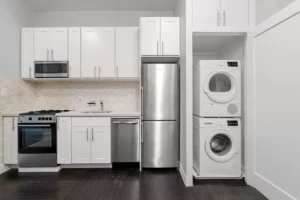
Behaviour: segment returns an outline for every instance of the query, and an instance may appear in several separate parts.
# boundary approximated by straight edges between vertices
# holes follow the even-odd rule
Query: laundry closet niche
[[[241,99],[241,127],[242,131],[241,138],[241,144],[242,166],[242,173],[244,174],[245,168],[244,170],[245,162],[245,147],[244,114],[244,84],[245,80],[244,79],[245,66],[246,38],[247,40],[246,34],[239,33],[237,34],[227,34],[199,33],[193,33],[193,65],[196,65],[198,60],[239,60],[241,64],[241,86],[242,90]],[[192,84],[195,84],[194,80]]]

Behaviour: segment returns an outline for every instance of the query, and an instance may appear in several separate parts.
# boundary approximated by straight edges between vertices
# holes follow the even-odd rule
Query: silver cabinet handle
[[[51,57],[53,61],[53,55],[54,51],[52,49],[51,52]]]
[[[164,55],[164,42],[162,42],[162,55]]]
[[[217,13],[217,25],[220,26],[220,10],[218,10]]]
[[[57,119],[57,128],[59,131],[60,127],[60,122],[59,124],[60,119],[58,117]]]
[[[223,26],[226,26],[226,13],[224,9],[223,16]]]
[[[96,66],[94,66],[94,77],[96,77]]]
[[[32,78],[32,69],[33,68],[29,67],[29,77]]]
[[[89,140],[88,131],[88,127],[87,129],[87,135],[86,133],[87,137],[87,142]]]
[[[49,61],[49,49],[47,49],[47,61]]]
[[[94,128],[92,128],[92,142],[94,139]]]
[[[101,76],[101,66],[99,66],[99,79]]]
[[[117,72],[117,77],[119,77],[119,74],[118,65],[116,66],[117,70],[116,68]]]
[[[15,124],[14,126],[15,122],[15,118],[13,116],[12,126],[12,130],[15,130]]]
[[[159,42],[157,40],[157,55],[159,55]]]

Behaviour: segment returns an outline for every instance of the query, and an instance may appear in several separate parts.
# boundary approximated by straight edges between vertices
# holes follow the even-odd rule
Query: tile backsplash
[[[87,110],[88,108],[87,103],[95,100],[97,108],[96,109],[100,108],[100,100],[104,100],[104,109],[107,110],[121,112],[134,112],[140,110],[139,104],[140,94],[139,81],[125,82],[112,81],[98,82],[70,82],[66,81],[54,82],[27,82],[20,79],[0,77],[0,113],[25,112],[32,110],[62,109],[81,110]],[[3,123],[0,119],[0,163],[3,163]]]

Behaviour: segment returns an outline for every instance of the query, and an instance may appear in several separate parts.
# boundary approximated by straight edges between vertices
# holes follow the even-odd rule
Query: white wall
[[[300,139],[299,128],[299,114],[300,107],[299,78],[300,70],[299,66],[300,38],[300,1],[296,1],[278,13],[256,28],[254,34],[254,57],[253,70],[248,70],[247,77],[249,106],[247,106],[248,113],[247,120],[247,158],[250,172],[252,175],[250,184],[255,187],[271,200],[293,200],[300,199],[300,193],[298,180],[300,177],[300,162],[299,155],[300,151],[298,147]]]
[[[21,30],[20,32],[21,27],[26,26],[33,26],[33,12],[20,0],[0,0],[0,25],[1,29],[0,34],[0,64],[1,62],[0,71],[0,76],[20,77],[20,68],[21,58],[20,54],[21,44],[20,40],[21,36]]]
[[[192,15],[191,0],[178,0],[176,6],[175,10],[174,15],[180,17],[181,33],[180,37],[181,41],[180,74],[180,90],[181,94],[180,99],[180,166],[180,171],[183,178],[185,182],[186,186],[193,186],[193,171],[192,160],[193,156],[192,145],[192,122],[193,124],[192,115],[192,104],[193,106],[192,97],[192,64],[193,60],[192,43],[192,21],[191,19]]]
[[[296,0],[256,0],[256,24],[258,24],[262,22],[273,15],[292,2]]]
[[[50,11],[46,12],[35,12],[35,27],[48,27],[75,26],[87,27],[90,26],[139,26],[139,17],[164,16],[173,16],[173,11]]]

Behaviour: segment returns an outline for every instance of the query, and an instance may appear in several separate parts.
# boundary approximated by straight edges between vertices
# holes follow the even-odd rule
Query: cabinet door
[[[97,76],[103,78],[111,77],[115,77],[115,69],[116,71],[115,62],[115,31],[113,27],[105,27],[101,28],[98,28],[98,35],[99,33],[98,42],[98,49],[99,47],[98,56]]]
[[[111,131],[110,127],[94,127],[93,129],[92,127],[91,142],[91,163],[111,163]]]
[[[67,28],[51,28],[51,51],[50,56],[51,54],[51,60],[56,61],[67,61],[68,59],[68,32]]]
[[[18,117],[4,117],[4,143],[4,164],[18,164],[18,130],[17,125],[18,121]]]
[[[69,45],[69,76],[73,78],[76,77],[81,77],[81,33],[80,28],[70,28],[68,29],[69,35],[68,33]]]
[[[141,30],[141,55],[146,56],[161,55],[160,48],[159,49],[160,41],[160,18],[141,18],[140,24]]]
[[[47,61],[51,59],[50,56],[51,43],[50,34],[50,30],[47,28],[35,28],[34,31],[34,60],[37,61]]]
[[[171,17],[167,18],[162,18],[161,21],[161,54],[164,55],[178,56],[180,53],[180,23],[179,18],[175,17]]]
[[[193,0],[193,25],[194,29],[213,29],[218,27],[222,25],[220,19],[221,15],[220,4],[220,0]]]
[[[90,163],[90,157],[91,153],[90,148],[90,143],[89,128],[87,127],[72,127],[72,163],[78,163],[76,164],[85,163]]]
[[[72,142],[71,144],[72,136],[71,117],[61,117],[57,118],[58,123],[57,126],[57,160],[58,164],[71,164],[72,162],[71,152],[72,148]]]
[[[125,78],[130,77],[138,77],[139,71],[139,38],[139,28],[137,27],[120,27],[116,28],[116,59],[117,73],[117,77]]]
[[[22,28],[22,32],[21,45],[22,43],[21,52],[21,77],[24,78],[33,78],[34,76],[34,62],[33,47],[34,43],[33,38],[33,28]]]
[[[222,24],[224,27],[237,28],[247,28],[248,26],[248,0],[223,0],[221,1],[222,13]]]
[[[98,36],[98,32],[97,28],[82,28],[81,31],[81,38],[82,36],[81,44],[82,42],[81,49],[81,63],[82,61],[81,69],[81,73],[82,77],[96,77],[96,70],[98,59],[98,50],[97,46]]]

